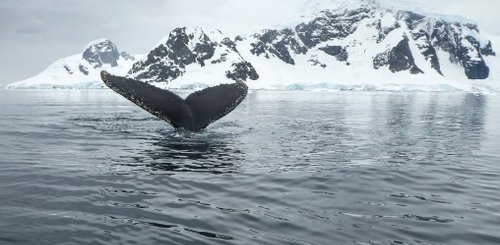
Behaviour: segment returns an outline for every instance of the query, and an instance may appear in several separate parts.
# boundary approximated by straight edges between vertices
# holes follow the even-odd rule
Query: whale
[[[171,91],[159,88],[147,83],[129,78],[113,75],[104,70],[100,72],[101,78],[105,85],[111,89],[158,118],[167,122],[175,128],[182,128],[188,131],[199,131],[233,111],[244,99],[248,92],[248,87],[244,82],[240,81],[229,84],[222,84],[204,89],[190,94],[184,99],[180,97]]]

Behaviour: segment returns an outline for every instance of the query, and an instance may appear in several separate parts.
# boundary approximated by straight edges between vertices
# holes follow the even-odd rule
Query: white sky
[[[145,53],[174,28],[180,26],[199,26],[219,29],[230,36],[248,32],[261,26],[267,26],[280,23],[297,16],[303,9],[304,3],[310,0],[147,0],[110,0],[106,1],[96,0],[0,0],[0,84],[5,84],[33,76],[44,69],[56,59],[81,52],[89,41],[104,37],[113,41],[121,51],[132,53]],[[478,23],[483,33],[493,36],[500,36],[500,30],[497,26],[500,21],[500,0],[416,0],[412,2],[424,3],[430,11],[463,16]],[[391,0],[395,2],[403,0]]]

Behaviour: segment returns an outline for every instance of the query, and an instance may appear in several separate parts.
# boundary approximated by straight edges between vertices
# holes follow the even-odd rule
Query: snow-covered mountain
[[[210,30],[199,28],[190,29],[188,28],[177,28],[171,32],[168,36],[161,40],[145,57],[134,64],[127,76],[154,84],[161,87],[169,83],[170,87],[183,87],[204,86],[218,84],[228,79],[237,80],[255,80],[259,78],[251,63],[246,62],[236,48],[236,44],[229,38],[225,36],[218,30]]]
[[[125,75],[137,58],[125,52],[119,52],[115,44],[106,39],[99,39],[89,43],[81,54],[77,54],[60,59],[56,61],[43,71],[37,75],[28,79],[20,81],[7,85],[6,88],[14,89],[19,88],[34,88],[38,89],[53,88],[99,88],[103,86],[100,76],[100,70],[105,69],[115,74]]]
[[[224,35],[220,31],[197,28],[177,28],[155,45],[148,54],[137,60],[125,53],[119,53],[115,45],[107,40],[92,41],[82,54],[60,59],[36,77],[9,85],[8,88],[101,87],[99,72],[104,69],[115,75],[123,75],[166,88],[195,88],[242,80],[252,89],[323,89],[346,90],[384,90],[465,91],[500,90],[500,58],[496,56],[492,42],[482,34],[476,24],[463,18],[425,12],[415,1],[371,0],[310,0],[305,7],[306,11],[288,23],[231,38]]]
[[[490,66],[499,63],[491,43],[481,34],[478,26],[462,18],[401,9],[372,0],[346,1],[341,5],[336,1],[311,1],[317,10],[306,14],[292,22],[246,35],[238,36],[233,41],[216,31],[205,31],[199,28],[192,30],[178,27],[142,60],[134,64],[128,76],[164,87],[180,88],[202,83],[208,85],[239,79],[246,81],[251,88],[313,89],[318,88],[343,89],[371,89],[394,90],[395,86],[408,90],[463,90],[470,91],[486,89],[490,86],[500,87],[497,73],[492,74]]]

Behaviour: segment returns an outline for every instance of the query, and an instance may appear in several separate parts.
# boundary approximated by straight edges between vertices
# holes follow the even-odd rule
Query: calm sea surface
[[[109,90],[49,91],[16,91],[0,90],[0,244],[500,244],[500,96],[453,93],[357,93],[253,91],[234,112],[200,133],[178,131]]]

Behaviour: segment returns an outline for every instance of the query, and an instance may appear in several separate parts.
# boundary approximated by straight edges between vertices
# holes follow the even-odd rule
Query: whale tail
[[[104,83],[113,90],[155,116],[169,123],[176,128],[183,128],[190,131],[197,131],[207,127],[210,124],[223,117],[235,109],[241,103],[248,93],[248,88],[244,82],[238,82],[231,84],[223,84],[192,93],[185,100],[174,93],[170,91],[158,88],[149,84],[125,77],[114,76],[105,71],[101,71],[101,77]]]

